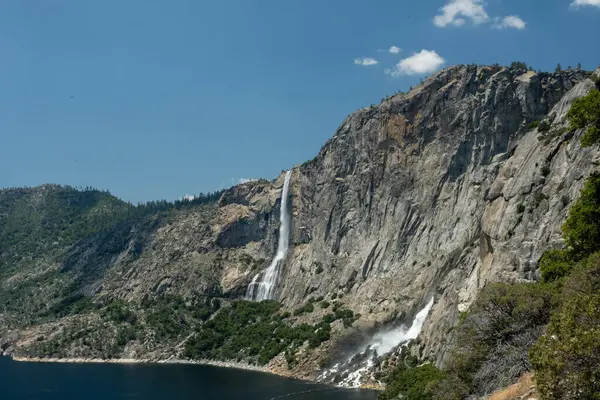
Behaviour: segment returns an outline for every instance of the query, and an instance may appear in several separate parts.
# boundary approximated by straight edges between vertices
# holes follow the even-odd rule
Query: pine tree
[[[562,72],[562,68],[560,63],[558,63],[555,69],[555,72],[558,73]]]

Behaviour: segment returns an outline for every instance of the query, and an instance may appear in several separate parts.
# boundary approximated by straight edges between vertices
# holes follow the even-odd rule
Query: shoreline
[[[111,359],[89,358],[60,358],[30,357],[16,356],[8,355],[12,360],[18,362],[56,363],[103,364],[152,364],[156,365],[161,364],[170,365],[168,364],[199,365],[205,365],[226,368],[245,370],[272,374],[289,378],[289,377],[275,372],[267,368],[244,363],[226,361],[210,360],[193,360],[171,359],[155,360],[157,359],[135,359],[121,358]]]

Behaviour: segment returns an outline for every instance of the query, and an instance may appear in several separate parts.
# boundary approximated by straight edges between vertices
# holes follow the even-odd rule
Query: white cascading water
[[[281,199],[279,237],[277,253],[268,268],[255,276],[247,289],[246,298],[250,300],[257,301],[268,300],[274,297],[281,270],[281,265],[287,254],[289,246],[290,216],[288,209],[289,186],[291,178],[291,170],[286,172]]]
[[[416,314],[409,328],[402,326],[399,328],[376,333],[363,350],[357,353],[344,362],[339,363],[324,372],[320,377],[320,381],[328,381],[344,387],[359,387],[365,377],[376,363],[378,357],[384,356],[400,346],[406,345],[409,341],[417,338],[421,331],[427,316],[433,305],[434,301],[433,296],[425,307]]]

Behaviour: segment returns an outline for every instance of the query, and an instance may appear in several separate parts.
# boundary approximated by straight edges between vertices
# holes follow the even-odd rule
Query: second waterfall
[[[246,298],[256,301],[268,300],[274,297],[276,288],[281,271],[281,267],[288,251],[289,245],[290,219],[290,214],[288,208],[289,186],[291,178],[291,170],[286,172],[281,199],[279,236],[277,253],[268,268],[255,276],[247,289]]]

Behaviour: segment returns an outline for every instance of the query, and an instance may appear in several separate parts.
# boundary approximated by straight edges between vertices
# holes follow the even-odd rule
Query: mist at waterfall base
[[[407,344],[411,340],[416,339],[420,333],[429,312],[433,305],[434,301],[433,296],[422,310],[418,312],[413,319],[410,327],[403,326],[393,329],[386,329],[378,332],[369,339],[366,344],[361,345],[353,354],[344,361],[337,363],[332,367],[323,372],[318,381],[332,383],[344,387],[359,387],[364,380],[369,377],[372,368],[380,362],[384,356],[400,346]]]
[[[291,176],[291,170],[286,172],[281,199],[279,236],[277,253],[268,268],[255,276],[247,289],[246,297],[248,300],[259,301],[273,299],[280,275],[283,262],[287,254],[289,246],[290,216],[288,209],[289,187]]]

